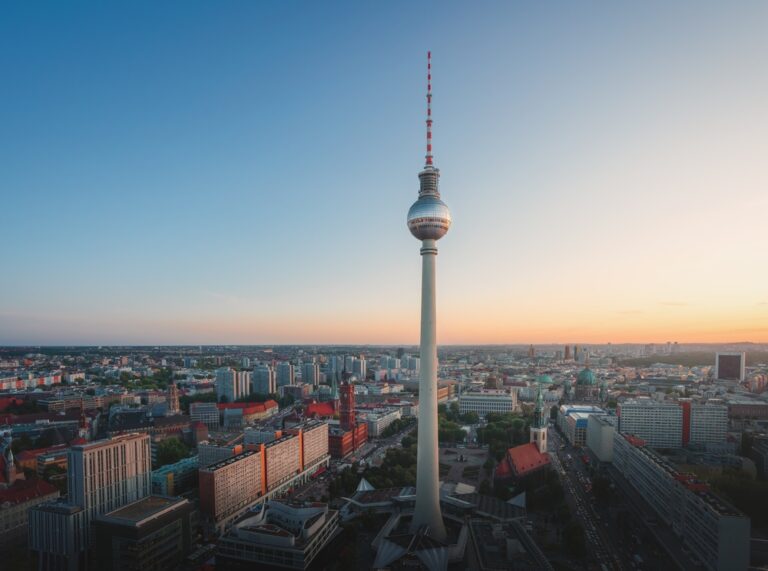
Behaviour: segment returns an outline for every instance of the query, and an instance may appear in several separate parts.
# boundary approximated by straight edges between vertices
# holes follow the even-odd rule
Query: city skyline
[[[0,26],[0,45],[10,57],[0,63],[10,87],[0,115],[8,135],[1,140],[5,220],[0,232],[5,271],[0,290],[0,345],[325,344],[417,344],[419,273],[402,209],[417,188],[423,137],[423,53],[432,48],[435,68],[435,152],[443,169],[455,224],[440,255],[437,336],[441,344],[768,342],[768,253],[761,247],[768,175],[761,158],[768,147],[767,79],[757,74],[768,45],[761,28],[768,6],[742,2],[738,10],[717,4],[580,7],[497,5],[487,11],[454,4],[413,6],[212,6],[168,3],[161,6],[11,6]]]

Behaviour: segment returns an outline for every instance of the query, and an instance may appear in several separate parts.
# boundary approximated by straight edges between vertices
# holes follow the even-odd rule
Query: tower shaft
[[[435,271],[437,251],[435,240],[425,239],[422,243],[422,280],[421,321],[419,399],[418,426],[416,501],[411,531],[416,531],[423,526],[428,526],[431,536],[439,540],[445,540],[446,534],[440,508],[438,454],[437,389],[436,309],[436,284]]]

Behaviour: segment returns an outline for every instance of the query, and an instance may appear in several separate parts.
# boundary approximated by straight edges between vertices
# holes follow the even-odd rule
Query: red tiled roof
[[[14,504],[25,502],[35,498],[55,493],[58,489],[44,480],[36,479],[29,480],[18,480],[9,488],[0,491],[0,504],[7,502]]]
[[[550,464],[549,454],[544,453],[540,453],[538,449],[534,443],[529,443],[508,449],[507,453],[507,457],[514,471],[519,477],[529,472],[546,466]]]
[[[324,402],[320,403],[312,403],[306,406],[305,411],[305,415],[308,417],[316,415],[320,417],[332,417],[335,413],[332,403],[328,402]]]
[[[268,400],[262,403],[240,402],[242,403],[221,403],[216,405],[219,410],[232,409],[243,409],[243,414],[254,414],[266,412],[268,410],[277,407],[278,403],[273,400]]]
[[[42,454],[54,451],[63,450],[67,448],[67,445],[63,444],[49,447],[41,448],[37,449],[33,449],[22,451],[15,455],[18,461],[31,460]]]

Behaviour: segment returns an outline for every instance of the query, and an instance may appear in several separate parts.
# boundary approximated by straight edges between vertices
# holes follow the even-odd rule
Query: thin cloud
[[[686,302],[670,301],[662,301],[664,302],[659,302],[660,305],[666,306],[677,307],[681,307],[690,305],[690,304]]]
[[[623,315],[638,315],[646,313],[642,310],[634,309],[630,309],[628,310],[619,310],[615,311],[616,314]]]

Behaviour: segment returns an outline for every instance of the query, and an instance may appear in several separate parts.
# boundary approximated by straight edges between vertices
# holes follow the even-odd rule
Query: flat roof
[[[119,523],[137,526],[146,520],[160,515],[189,502],[181,498],[165,496],[151,495],[99,517],[98,519],[112,523]]]

